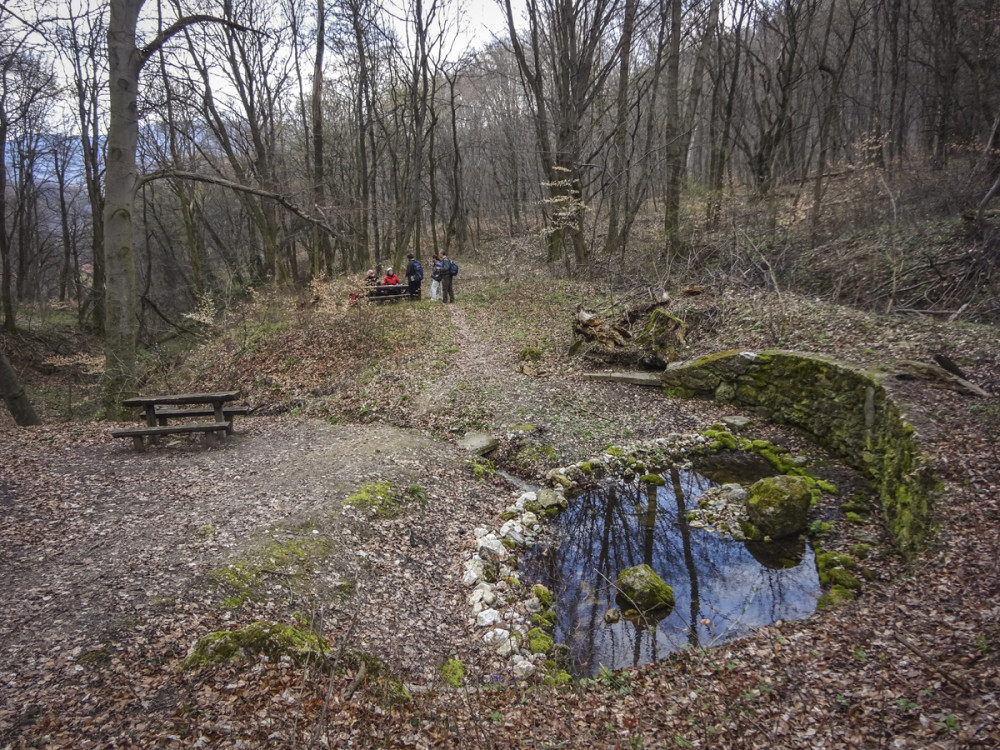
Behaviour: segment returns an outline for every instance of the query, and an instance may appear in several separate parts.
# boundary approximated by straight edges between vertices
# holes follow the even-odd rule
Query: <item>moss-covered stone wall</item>
[[[887,391],[879,374],[814,355],[780,351],[750,352],[733,350],[667,366],[661,378],[665,389],[678,395],[710,397],[721,403],[735,403],[773,421],[795,426],[809,433],[816,442],[832,450],[847,463],[865,472],[878,491],[884,516],[898,549],[909,556],[924,546],[932,529],[933,499],[940,488],[918,443],[916,430]]]

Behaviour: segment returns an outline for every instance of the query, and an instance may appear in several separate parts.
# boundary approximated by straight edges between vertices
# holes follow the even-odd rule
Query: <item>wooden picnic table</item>
[[[143,447],[143,437],[149,437],[151,442],[156,442],[163,435],[201,432],[227,435],[232,433],[232,418],[238,415],[247,415],[249,407],[226,405],[240,398],[240,391],[224,391],[226,392],[175,394],[131,397],[123,401],[123,406],[140,408],[140,417],[145,419],[146,426],[119,429],[112,432],[114,437],[131,437],[139,450]],[[196,417],[213,417],[212,421],[178,423],[170,424],[171,419],[185,418],[190,419]]]

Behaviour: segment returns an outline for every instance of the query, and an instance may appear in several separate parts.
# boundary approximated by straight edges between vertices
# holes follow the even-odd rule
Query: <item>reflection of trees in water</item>
[[[688,644],[695,646],[735,636],[775,620],[806,616],[814,609],[818,585],[815,569],[810,563],[791,570],[764,568],[740,542],[689,527],[686,517],[688,498],[697,498],[710,483],[698,474],[670,470],[666,486],[658,488],[636,482],[609,484],[581,494],[558,519],[559,546],[529,562],[529,569],[554,589],[558,618],[555,638],[570,645],[579,670],[592,672],[600,665],[618,667],[643,663]],[[614,606],[618,571],[642,563],[650,565],[674,590],[676,605],[674,612],[653,627],[624,621],[611,627],[604,622],[604,613]],[[700,625],[702,617],[712,621],[709,626]]]

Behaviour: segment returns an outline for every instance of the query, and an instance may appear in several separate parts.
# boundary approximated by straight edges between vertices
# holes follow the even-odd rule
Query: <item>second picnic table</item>
[[[123,400],[123,406],[140,408],[140,416],[145,416],[146,426],[129,428],[113,431],[114,437],[133,437],[137,447],[142,448],[142,437],[149,437],[153,442],[161,435],[199,432],[232,433],[232,418],[237,415],[246,415],[249,410],[247,406],[226,406],[240,397],[240,391],[224,391],[226,392],[197,393],[134,397]],[[213,416],[213,421],[181,424],[169,424],[170,419]]]

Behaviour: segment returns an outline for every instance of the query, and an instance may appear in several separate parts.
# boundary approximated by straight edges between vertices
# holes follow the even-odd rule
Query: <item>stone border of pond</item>
[[[814,476],[807,467],[808,459],[767,441],[733,435],[727,424],[715,423],[702,433],[675,433],[649,441],[609,447],[601,455],[550,471],[545,476],[546,485],[536,491],[520,492],[501,514],[499,528],[478,527],[474,531],[475,541],[464,557],[462,582],[470,591],[467,598],[476,626],[484,630],[482,641],[497,657],[492,666],[499,672],[509,668],[515,678],[538,677],[547,684],[568,682],[566,646],[554,643],[551,634],[555,621],[551,591],[539,584],[526,589],[517,577],[518,555],[541,539],[545,522],[571,503],[573,493],[585,484],[618,474],[624,481],[660,479],[655,473],[672,464],[683,470],[696,470],[695,461],[708,455],[742,451],[758,455],[773,465],[775,474],[801,478],[811,490],[814,510],[823,498],[837,495],[838,489],[832,483]],[[804,533],[813,538],[820,578],[826,591],[817,606],[833,606],[852,599],[862,587],[861,579],[872,577],[861,563],[875,545],[875,538],[866,536],[866,543],[851,544],[849,552],[824,551],[819,542],[831,532],[831,523],[817,520]],[[704,492],[705,507],[722,516],[728,512],[719,503],[743,502],[746,492],[731,484]],[[842,535],[846,538],[863,531],[858,510],[865,510],[850,503],[841,506],[846,523]],[[706,530],[746,539],[739,525],[709,524],[700,516]],[[744,418],[735,418],[741,428],[748,426]]]
[[[795,426],[807,432],[819,445],[829,448],[849,465],[864,472],[878,491],[881,510],[898,551],[910,558],[923,549],[934,530],[933,515],[935,497],[941,492],[941,482],[931,473],[930,462],[918,442],[917,431],[886,386],[889,375],[815,355],[778,350],[750,351],[730,350],[693,360],[671,363],[661,375],[662,386],[675,395],[709,397],[722,404],[734,403],[777,423]]]

